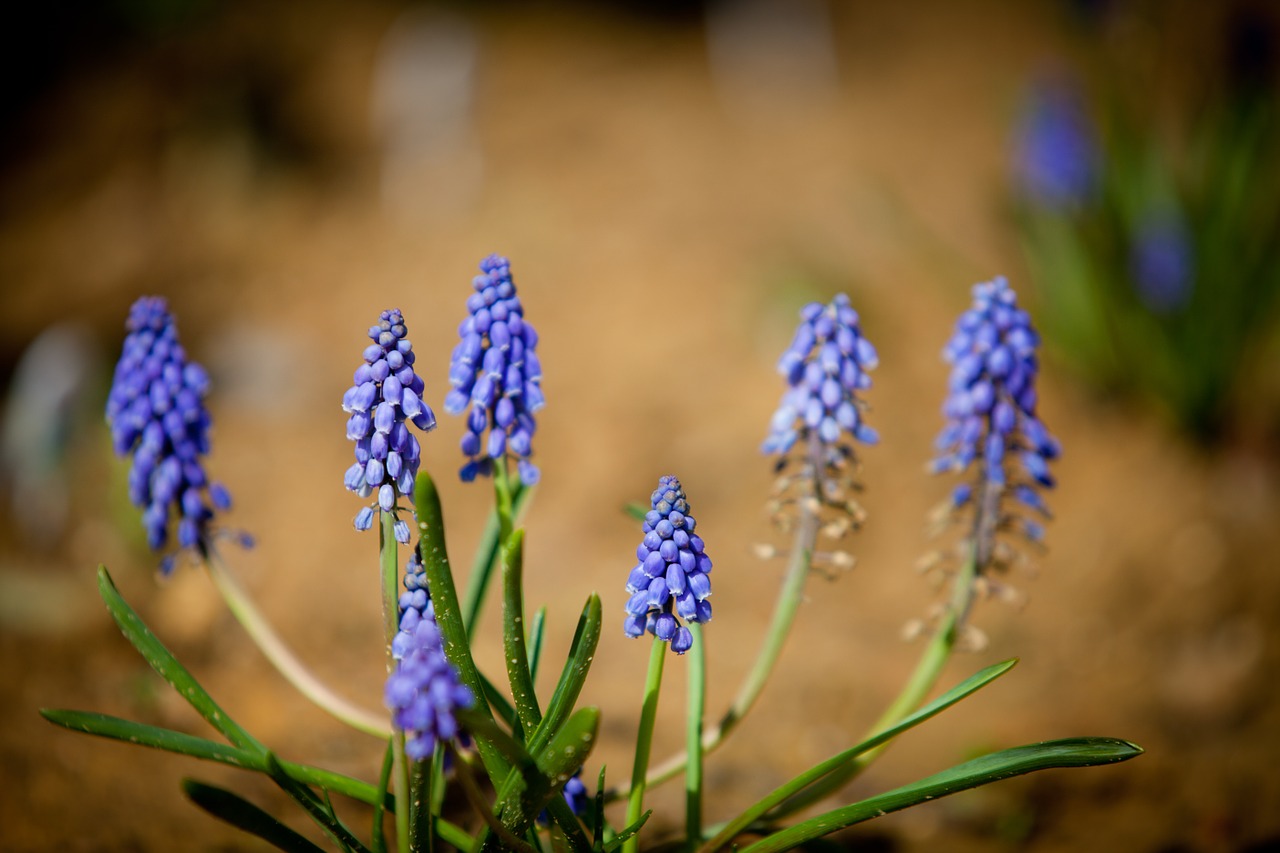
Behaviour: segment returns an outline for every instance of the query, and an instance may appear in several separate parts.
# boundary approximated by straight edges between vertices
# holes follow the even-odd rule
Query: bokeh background
[[[122,640],[95,596],[94,568],[106,562],[125,595],[235,718],[284,755],[373,779],[382,751],[295,697],[239,630],[203,574],[189,567],[159,584],[101,416],[128,306],[141,293],[167,296],[188,349],[214,376],[212,472],[237,499],[227,524],[253,532],[259,547],[227,557],[301,657],[350,696],[377,705],[383,676],[374,535],[351,531],[358,501],[340,486],[350,453],[338,402],[379,309],[402,307],[437,410],[470,279],[484,254],[506,253],[541,345],[547,400],[534,450],[545,475],[528,518],[528,600],[549,606],[548,661],[565,651],[583,598],[597,589],[618,624],[606,631],[585,697],[605,710],[604,739],[587,772],[626,776],[648,650],[620,632],[625,577],[639,532],[620,507],[645,498],[664,472],[682,478],[716,564],[716,618],[708,632],[712,715],[728,703],[757,646],[783,566],[754,556],[752,544],[773,541],[763,509],[772,474],[757,448],[783,385],[773,369],[804,301],[849,292],[883,361],[869,396],[883,443],[865,453],[867,527],[852,543],[859,565],[833,579],[815,576],[780,668],[756,710],[708,767],[713,820],[855,740],[897,691],[921,648],[901,634],[941,596],[913,567],[928,549],[924,518],[952,485],[926,473],[947,374],[939,353],[972,284],[1004,272],[1047,334],[1040,410],[1065,447],[1045,550],[1012,583],[1028,597],[1021,609],[990,601],[974,614],[990,644],[951,663],[945,683],[1011,655],[1023,660],[1009,677],[901,740],[843,799],[881,792],[991,748],[1085,733],[1131,738],[1148,754],[1118,767],[1033,775],[866,824],[839,837],[855,850],[1246,851],[1280,847],[1279,565],[1280,342],[1270,296],[1278,291],[1274,118],[1280,18],[1267,2],[968,2],[462,3],[71,0],[26,6],[0,35],[0,388],[4,389],[0,564],[0,846],[7,850],[257,850],[183,800],[183,775],[237,788],[304,831],[304,820],[262,779],[56,730],[35,713],[44,706],[98,710],[199,733],[203,725]],[[454,481],[460,424],[446,418],[424,445],[424,463],[441,483],[455,563],[465,563],[489,506],[488,488]],[[669,663],[656,754],[679,749],[683,683]],[[491,607],[476,647],[481,663],[500,668],[500,640]],[[678,790],[653,793],[659,813],[678,820]],[[1159,240],[1145,249],[1143,224],[1155,218]]]

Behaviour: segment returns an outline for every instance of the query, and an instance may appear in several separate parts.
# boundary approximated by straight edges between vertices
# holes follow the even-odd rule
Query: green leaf
[[[652,810],[646,810],[635,822],[616,834],[609,842],[604,845],[604,849],[605,853],[614,853],[627,841],[638,834],[652,814]]]
[[[468,636],[458,601],[445,541],[443,515],[438,492],[433,479],[425,469],[420,469],[415,482],[414,499],[418,525],[419,541],[418,546],[431,590],[434,610],[446,656],[458,671],[460,678],[477,700],[476,707],[493,723],[492,714],[486,701],[482,680],[471,655]],[[492,746],[483,740],[478,740],[477,746],[489,777],[497,785],[507,776],[509,768]]]
[[[866,800],[827,812],[763,839],[745,848],[744,853],[776,853],[790,849],[848,826],[945,796],[1015,776],[1046,769],[1103,765],[1129,760],[1143,753],[1143,749],[1131,743],[1113,738],[1072,738],[1017,747],[990,754],[956,766],[927,778]]]
[[[834,777],[833,781],[840,782],[849,774],[836,772],[846,769],[853,760],[885,743],[948,708],[1002,676],[1016,665],[1018,659],[1011,659],[985,668],[919,710],[887,729],[862,742],[803,772],[761,799],[727,824],[708,845],[709,849],[724,844],[771,809],[769,816],[771,820],[791,812],[801,806],[785,802],[819,781]],[[807,804],[811,798],[791,802]]]
[[[372,853],[354,835],[336,815],[326,797],[323,801],[307,786],[293,779],[273,754],[266,755],[266,771],[273,781],[303,808],[308,814],[341,849],[347,853]]]
[[[502,549],[503,579],[503,629],[505,661],[516,712],[525,731],[534,732],[541,719],[541,712],[531,676],[524,621],[522,572],[524,531],[520,529],[514,531]]]
[[[650,509],[638,503],[629,502],[623,506],[623,512],[636,521],[643,521]]]
[[[234,745],[243,749],[265,752],[265,747],[234,721],[218,706],[204,689],[155,636],[119,593],[105,567],[99,565],[98,574],[99,592],[110,613],[126,637],[159,675],[167,682],[207,721]]]
[[[258,807],[229,791],[191,779],[183,779],[182,786],[185,794],[196,805],[211,815],[288,853],[323,853],[322,849]]]
[[[587,600],[580,616],[565,664],[542,721],[529,739],[529,750],[538,755],[569,717],[580,694],[594,659],[602,624],[602,610],[599,596],[593,593]]]
[[[55,724],[71,730],[211,761],[258,772],[268,772],[267,752],[251,752],[183,733],[96,713],[69,710],[41,709],[41,715]],[[306,784],[317,785],[371,805],[387,800],[385,794],[366,782],[322,769],[288,762],[279,763],[292,778]]]
[[[468,633],[474,632],[479,619],[480,610],[492,575],[492,569],[497,564],[500,541],[500,522],[499,513],[496,506],[487,521],[478,544],[461,605],[464,623]],[[517,480],[512,488],[513,520],[518,521],[531,499],[534,489],[523,485]]]
[[[371,845],[374,853],[386,853],[387,849],[384,828],[385,802],[381,800],[374,807],[371,832]],[[378,787],[380,791],[387,792],[394,764],[395,737],[389,738],[379,776]]]
[[[536,683],[545,635],[545,628],[547,609],[544,605],[535,612],[531,625],[528,638],[529,652],[529,669],[532,679]]]

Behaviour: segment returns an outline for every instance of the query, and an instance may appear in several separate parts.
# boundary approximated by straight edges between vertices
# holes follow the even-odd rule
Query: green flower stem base
[[[644,698],[636,745],[635,756],[625,823],[629,826],[635,824],[643,814],[643,801],[646,785],[646,776],[651,748],[665,658],[668,652],[667,644],[655,637],[653,641],[644,694]],[[637,834],[627,839],[622,848],[622,853],[639,853],[639,839]]]
[[[749,711],[761,693],[780,655],[801,602],[818,530],[818,517],[810,510],[802,508],[790,557],[771,623],[753,667],[742,683],[733,702],[717,724],[703,732],[702,753],[707,755],[718,748]],[[669,759],[649,773],[645,784],[655,785],[675,777],[684,770],[689,760],[689,751]],[[621,790],[616,796],[625,797],[629,791]]]
[[[699,623],[689,623],[688,627],[693,637],[693,645],[689,652],[688,683],[688,700],[686,720],[687,732],[686,744],[688,758],[685,774],[686,802],[686,842],[689,850],[694,850],[701,843],[702,831],[703,752],[702,747],[706,677],[706,661],[705,638]]]
[[[394,534],[395,517],[391,512],[380,511],[380,561],[386,653],[386,663],[388,676],[395,670],[396,662],[392,653],[393,640],[399,631],[399,573],[398,550]],[[397,806],[396,815],[397,842],[400,853],[409,853],[411,847],[410,822],[411,804],[409,778],[404,733],[397,731],[393,739],[393,775],[392,782]]]
[[[211,551],[204,562],[209,576],[228,607],[254,643],[283,677],[311,702],[340,721],[358,730],[382,739],[390,737],[391,729],[384,714],[375,713],[354,704],[335,693],[300,662],[257,608],[244,589],[217,554]]]

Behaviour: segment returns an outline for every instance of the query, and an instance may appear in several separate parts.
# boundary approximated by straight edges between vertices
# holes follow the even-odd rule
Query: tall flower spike
[[[675,476],[663,476],[651,496],[651,508],[643,522],[644,539],[637,549],[637,564],[631,571],[626,588],[630,596],[626,604],[625,634],[636,639],[647,631],[670,645],[672,651],[682,655],[692,647],[692,633],[680,621],[704,623],[711,619],[712,609],[709,601],[711,561],[705,552],[703,540],[694,533],[696,522],[689,512],[689,505],[683,488]]]
[[[407,422],[425,432],[436,428],[435,416],[423,399],[424,382],[413,370],[415,358],[402,315],[398,308],[381,312],[378,323],[369,329],[368,336],[373,342],[363,350],[364,363],[354,371],[353,384],[344,394],[342,408],[348,413],[347,438],[355,442],[355,462],[343,476],[346,488],[365,498],[377,493],[377,506],[383,511],[392,512],[400,495],[411,499],[420,459],[420,448],[417,438],[407,429]],[[356,517],[354,526],[359,530],[369,529],[373,522],[373,507],[364,507]],[[394,537],[404,545],[410,540],[407,523],[397,522]]]
[[[837,538],[862,520],[863,513],[850,494],[860,488],[855,478],[857,461],[853,442],[877,444],[879,435],[863,419],[866,406],[858,394],[871,386],[869,371],[879,363],[875,349],[861,333],[858,315],[845,294],[839,294],[827,305],[815,302],[804,306],[795,337],[778,362],[778,370],[789,385],[771,421],[769,433],[760,450],[776,457],[780,476],[775,491],[775,520],[789,525],[789,508],[798,501],[833,509],[837,517],[823,529]]]
[[[392,724],[407,735],[405,751],[410,758],[419,761],[432,755],[438,743],[460,735],[456,714],[459,709],[470,707],[474,700],[469,690],[461,683],[457,672],[444,655],[442,638],[435,619],[421,562],[416,552],[406,567],[405,582],[406,591],[400,598],[401,619],[399,632],[392,642],[392,653],[397,662],[385,685],[384,700],[392,715]]]
[[[1099,148],[1095,130],[1086,111],[1081,92],[1068,81],[1047,81],[1034,88],[1016,140],[1015,169],[1021,192],[1031,201],[1049,210],[1071,209],[1087,201],[1097,189],[1099,166]]]
[[[209,483],[201,459],[211,450],[208,432],[212,421],[203,401],[209,387],[208,375],[198,363],[189,362],[178,340],[176,326],[163,297],[142,297],[133,304],[126,325],[128,332],[107,401],[106,414],[116,455],[134,457],[128,480],[130,502],[143,509],[142,519],[150,548],[160,550],[168,542],[170,509],[176,510],[179,548],[207,554],[210,540],[210,526],[215,510],[226,511],[230,506],[230,494],[218,483]],[[168,555],[161,560],[162,573],[169,574],[174,567],[174,555]]]
[[[533,327],[524,319],[522,305],[516,293],[508,259],[494,254],[479,263],[482,274],[473,279],[474,292],[467,300],[468,317],[459,326],[460,342],[453,351],[450,369],[451,388],[443,404],[446,412],[455,416],[467,411],[467,430],[461,441],[461,450],[468,460],[459,472],[462,480],[470,483],[477,475],[490,475],[494,462],[512,454],[517,460],[520,480],[530,486],[539,479],[539,470],[529,459],[532,453],[531,442],[536,429],[534,415],[544,404],[541,367],[536,352],[538,337]]]
[[[983,574],[998,555],[997,532],[1014,530],[1035,541],[1042,539],[1043,529],[1025,510],[1047,518],[1049,514],[1040,492],[1055,485],[1047,464],[1059,456],[1061,448],[1036,415],[1038,362],[1036,355],[1039,339],[1026,312],[1017,307],[1016,296],[1002,276],[973,287],[973,305],[961,316],[942,355],[952,366],[947,397],[942,409],[947,422],[936,441],[939,453],[933,463],[934,472],[973,470],[972,478],[955,487],[947,509],[954,512],[973,505],[972,547],[977,571]],[[1020,515],[1011,511],[1019,506],[1025,511]]]

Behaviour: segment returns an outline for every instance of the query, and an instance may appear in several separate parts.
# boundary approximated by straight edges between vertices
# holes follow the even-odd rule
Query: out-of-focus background
[[[992,748],[1083,733],[1128,737],[1148,754],[1119,767],[1038,774],[871,822],[839,837],[857,851],[1261,851],[1280,846],[1280,702],[1275,675],[1280,658],[1280,349],[1273,298],[1280,289],[1276,93],[1280,14],[1268,2],[917,2],[890,4],[757,0],[520,4],[76,0],[27,5],[4,26],[0,81],[0,483],[0,846],[7,850],[215,850],[257,848],[186,803],[177,783],[188,774],[242,791],[301,829],[306,821],[259,778],[56,730],[37,716],[39,706],[91,709],[203,733],[202,722],[155,678],[110,623],[95,594],[94,568],[106,562],[125,595],[233,715],[283,755],[374,779],[382,750],[297,699],[244,637],[202,573],[188,566],[159,584],[101,415],[129,304],[141,293],[167,296],[188,350],[214,377],[212,472],[235,496],[227,524],[253,532],[259,547],[227,558],[305,661],[350,696],[377,706],[383,677],[374,536],[350,529],[359,502],[340,485],[350,452],[339,402],[378,310],[402,307],[437,411],[475,263],[492,251],[508,255],[542,354],[547,398],[534,448],[544,476],[527,521],[529,602],[549,605],[548,661],[565,652],[583,598],[598,589],[611,616],[584,699],[604,707],[604,741],[586,772],[626,776],[648,649],[621,636],[623,587],[639,532],[619,507],[645,498],[664,472],[683,479],[718,572],[709,642],[712,715],[727,704],[756,649],[783,568],[752,553],[770,535],[763,506],[772,472],[757,450],[783,385],[773,369],[804,301],[848,292],[882,358],[869,397],[882,444],[865,452],[867,528],[852,541],[859,565],[833,579],[815,576],[781,667],[754,713],[709,765],[713,821],[857,738],[900,686],[921,648],[900,637],[941,595],[912,567],[929,548],[923,519],[953,483],[926,473],[947,375],[939,353],[972,283],[1006,273],[1046,335],[1040,410],[1064,446],[1045,552],[1010,582],[1028,597],[1023,608],[988,602],[974,614],[990,645],[951,663],[945,683],[1015,654],[1022,664],[1001,682],[904,738],[842,796],[869,796]],[[486,485],[457,483],[459,424],[443,416],[423,459],[441,483],[455,563],[465,564],[490,502]],[[679,748],[683,684],[673,659],[660,713],[658,756]],[[492,606],[477,643],[481,663],[501,669]],[[652,794],[662,822],[678,820],[680,793],[669,786]]]

